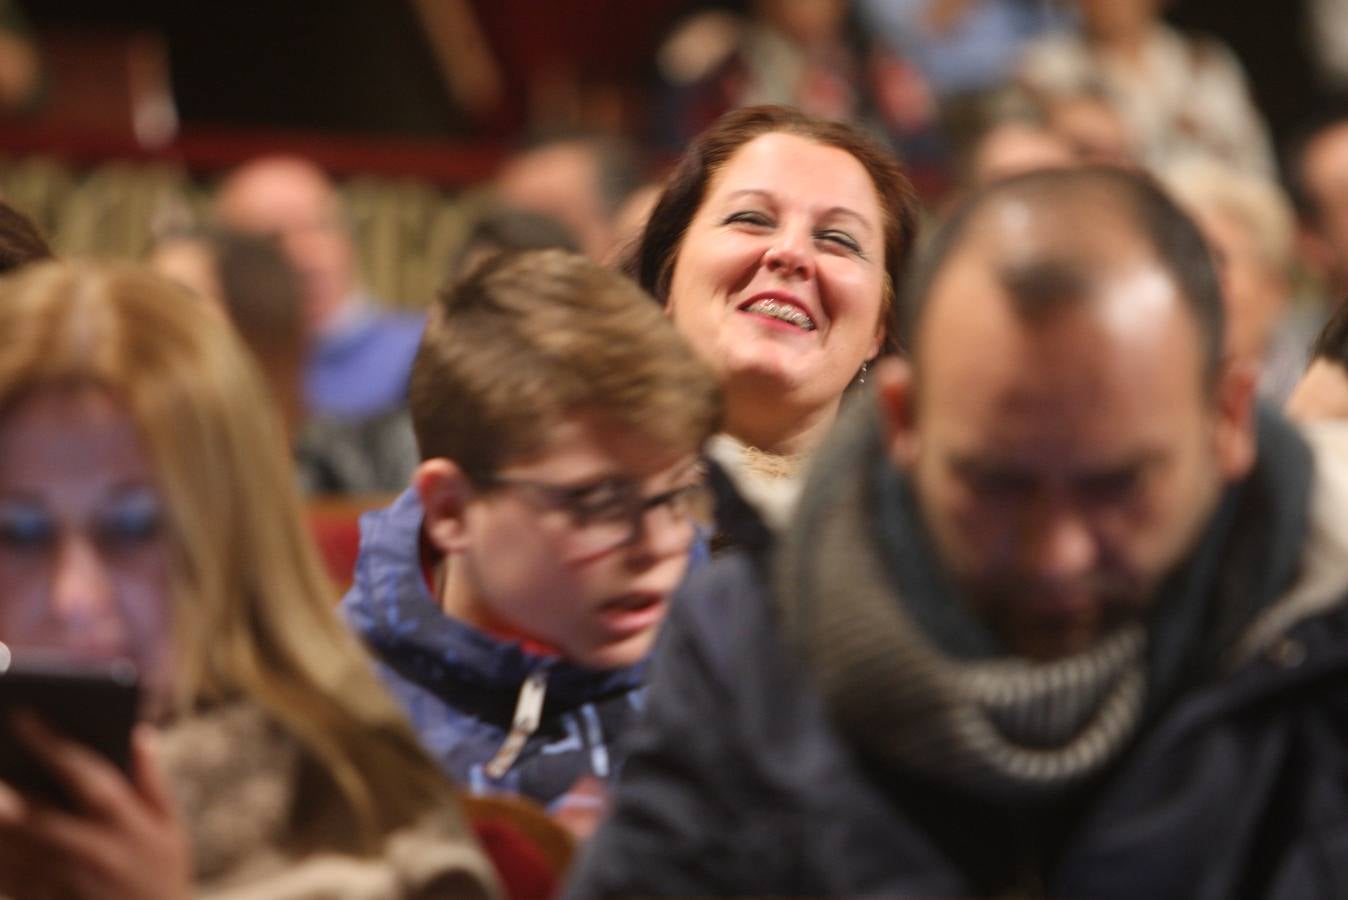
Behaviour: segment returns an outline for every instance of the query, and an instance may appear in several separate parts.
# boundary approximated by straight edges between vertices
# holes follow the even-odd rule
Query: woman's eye
[[[159,502],[152,494],[134,493],[116,502],[98,515],[97,528],[100,541],[111,548],[130,549],[157,538],[161,532],[162,516]]]
[[[831,242],[844,248],[850,252],[859,254],[861,250],[860,244],[850,235],[845,232],[830,230],[819,233],[817,237],[821,240]]]
[[[0,510],[0,543],[12,549],[23,550],[35,550],[47,546],[55,539],[56,525],[49,515],[38,509],[23,507],[10,507]]]
[[[760,227],[766,227],[770,226],[771,222],[770,218],[765,214],[755,211],[740,211],[732,213],[726,217],[724,224],[742,224]]]

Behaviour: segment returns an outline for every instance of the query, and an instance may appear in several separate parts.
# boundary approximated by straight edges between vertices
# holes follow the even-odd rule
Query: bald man
[[[1254,373],[1223,361],[1223,308],[1218,277],[1198,229],[1147,177],[1115,168],[1090,167],[1026,174],[991,185],[962,204],[926,246],[905,304],[911,359],[876,371],[874,396],[863,397],[821,452],[771,573],[729,556],[694,574],[673,606],[653,673],[645,727],[635,735],[613,815],[595,838],[572,886],[572,895],[1008,896],[1126,898],[1342,896],[1348,881],[1348,481],[1342,432],[1306,436],[1253,404]]]
[[[305,375],[305,397],[309,412],[346,420],[363,420],[389,414],[405,406],[408,377],[423,325],[423,316],[385,312],[359,285],[354,243],[337,192],[323,171],[306,159],[274,155],[253,160],[230,174],[221,185],[215,199],[215,216],[222,226],[245,233],[275,235],[301,279],[311,351]]]

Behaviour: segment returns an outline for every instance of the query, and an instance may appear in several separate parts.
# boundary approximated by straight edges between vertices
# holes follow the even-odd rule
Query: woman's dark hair
[[[686,230],[703,202],[711,179],[741,147],[758,137],[770,133],[793,134],[847,152],[865,168],[875,186],[884,215],[884,261],[886,280],[883,307],[886,337],[881,353],[897,353],[899,334],[895,290],[904,277],[916,238],[918,217],[916,195],[896,158],[880,144],[851,125],[819,119],[788,106],[755,106],[727,112],[697,138],[678,163],[655,206],[631,256],[625,262],[624,269],[662,304],[667,304],[673,271]]]
[[[1343,301],[1338,304],[1333,313],[1317,336],[1311,348],[1311,359],[1325,359],[1348,370],[1348,301]]]

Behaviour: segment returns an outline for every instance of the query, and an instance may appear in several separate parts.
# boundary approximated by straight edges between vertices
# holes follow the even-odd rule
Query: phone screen
[[[130,733],[135,723],[139,704],[139,689],[135,666],[124,660],[94,663],[56,659],[18,659],[0,674],[0,779],[20,793],[70,808],[69,798],[57,780],[26,749],[10,729],[10,716],[17,710],[27,710],[43,720],[51,729],[96,751],[126,773],[130,764]]]

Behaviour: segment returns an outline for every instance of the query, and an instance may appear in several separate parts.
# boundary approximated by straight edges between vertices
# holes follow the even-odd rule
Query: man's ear
[[[1234,481],[1244,477],[1252,468],[1257,454],[1256,405],[1257,368],[1254,362],[1247,360],[1234,360],[1227,363],[1220,374],[1216,397],[1216,416],[1215,449],[1220,473],[1225,481]]]
[[[882,432],[887,454],[895,466],[901,469],[908,469],[915,461],[917,450],[915,407],[911,369],[909,362],[893,357],[887,357],[879,362],[874,369],[875,394],[881,416]]]
[[[413,474],[412,485],[420,500],[424,511],[423,532],[430,543],[441,554],[448,555],[465,549],[468,545],[466,521],[467,508],[474,495],[473,484],[455,462],[445,458],[435,458],[421,463]]]

